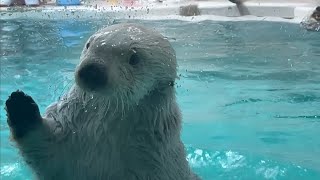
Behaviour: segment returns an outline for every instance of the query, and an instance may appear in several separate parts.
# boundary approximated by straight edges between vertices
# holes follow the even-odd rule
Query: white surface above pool
[[[28,18],[43,19],[76,19],[80,18],[101,19],[124,19],[128,18],[133,19],[148,19],[152,20],[159,19],[176,19],[194,21],[208,20],[231,21],[259,20],[270,21],[280,21],[298,23],[310,13],[312,12],[317,5],[320,5],[320,0],[287,0],[279,2],[279,0],[246,0],[243,4],[249,14],[241,15],[237,6],[237,5],[226,0],[197,1],[191,0],[167,0],[162,2],[141,0],[143,1],[137,2],[131,7],[124,5],[113,5],[105,1],[93,1],[77,6],[59,6],[47,5],[36,7],[2,7],[0,11],[1,15],[1,19]],[[196,5],[200,15],[194,16],[181,16],[180,14],[181,6]]]

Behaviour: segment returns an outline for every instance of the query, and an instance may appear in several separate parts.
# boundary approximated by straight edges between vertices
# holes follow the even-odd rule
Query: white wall
[[[243,1],[249,2],[266,3],[303,3],[307,4],[320,5],[320,0],[245,0]],[[218,2],[229,1],[227,0],[194,0],[197,1],[203,1]],[[184,1],[185,0],[180,0],[180,1]],[[186,0],[187,1],[189,0]]]

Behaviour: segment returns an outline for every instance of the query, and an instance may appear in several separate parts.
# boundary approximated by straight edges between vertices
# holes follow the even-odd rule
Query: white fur
[[[197,178],[190,169],[186,158],[183,144],[180,139],[181,119],[180,111],[176,103],[174,87],[169,86],[169,82],[176,79],[176,60],[174,51],[168,41],[155,31],[131,24],[121,24],[108,27],[97,32],[87,41],[91,43],[89,49],[84,48],[81,57],[81,62],[77,68],[76,79],[78,70],[89,62],[106,63],[113,68],[108,70],[111,71],[109,87],[99,92],[91,92],[86,90],[79,80],[60,102],[54,103],[48,107],[44,116],[43,127],[31,132],[21,140],[19,140],[18,145],[25,159],[36,173],[39,179],[50,180],[86,180],[92,179],[115,180],[192,180]],[[129,50],[133,46],[138,50],[144,63],[137,69],[132,68],[126,61]]]

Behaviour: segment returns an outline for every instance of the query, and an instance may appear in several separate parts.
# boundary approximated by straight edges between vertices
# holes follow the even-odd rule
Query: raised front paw
[[[19,138],[23,136],[28,132],[38,125],[39,125],[42,119],[39,110],[38,106],[32,98],[24,93],[24,92],[18,90],[12,93],[7,100],[5,109],[7,112],[7,121],[9,126],[10,126],[12,133],[15,138]]]

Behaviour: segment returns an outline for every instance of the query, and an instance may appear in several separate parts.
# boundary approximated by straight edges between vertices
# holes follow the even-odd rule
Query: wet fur
[[[120,180],[188,180],[199,179],[192,172],[188,164],[183,144],[180,139],[181,121],[180,111],[176,101],[173,83],[176,77],[176,61],[174,51],[167,40],[155,31],[131,24],[121,24],[108,27],[95,33],[88,41],[90,48],[84,47],[81,57],[81,62],[77,67],[75,75],[77,82],[65,96],[59,101],[54,103],[48,107],[42,119],[38,119],[40,126],[31,130],[22,137],[15,137],[14,127],[11,127],[13,136],[21,153],[39,179],[49,180],[58,179],[78,180],[93,179]],[[78,78],[77,73],[81,68],[91,61],[108,64],[111,72],[109,88],[94,92],[88,91]],[[133,47],[140,52],[139,57],[143,60],[141,66],[131,67],[127,62],[128,49]],[[14,101],[9,98],[8,102],[13,106],[7,107],[8,117],[10,123],[10,109],[14,108]],[[101,42],[105,42],[106,46],[102,46]],[[109,46],[117,43],[117,47]],[[124,42],[129,42],[129,44],[120,44]]]

